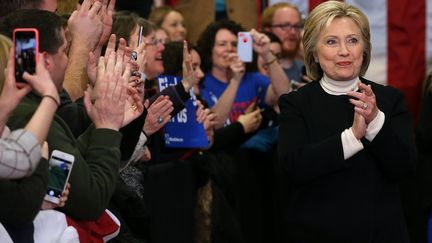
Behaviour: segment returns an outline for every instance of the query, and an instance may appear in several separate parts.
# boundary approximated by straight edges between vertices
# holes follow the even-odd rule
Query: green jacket
[[[59,150],[66,153],[72,154],[75,158],[69,182],[71,186],[69,196],[65,207],[60,210],[76,220],[92,220],[97,218],[103,213],[107,206],[114,191],[118,175],[118,171],[121,153],[119,148],[121,140],[121,133],[108,129],[96,129],[93,124],[76,140],[67,125],[60,117],[56,115],[51,126],[47,137],[50,153],[54,150]],[[9,128],[14,129],[24,127],[35,111],[40,101],[40,97],[33,94],[29,94],[23,100],[17,108],[8,122]],[[24,208],[28,202],[21,200],[13,204],[18,208]],[[45,183],[43,190],[44,195],[47,188]],[[9,192],[7,193],[25,193],[23,192]],[[36,198],[33,200],[40,200],[40,197]],[[42,185],[37,188],[39,190]]]

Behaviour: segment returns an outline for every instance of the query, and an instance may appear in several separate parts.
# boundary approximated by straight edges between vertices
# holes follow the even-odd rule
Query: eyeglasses
[[[297,24],[293,25],[289,23],[285,23],[283,24],[279,24],[271,25],[272,28],[279,28],[285,31],[288,30],[292,30],[299,31],[304,27],[301,25]]]

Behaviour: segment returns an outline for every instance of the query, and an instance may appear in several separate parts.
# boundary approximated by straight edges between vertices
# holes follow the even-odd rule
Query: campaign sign
[[[178,148],[208,148],[208,141],[203,124],[198,123],[196,119],[196,113],[197,109],[195,100],[193,95],[191,95],[192,98],[185,103],[185,109],[182,110],[173,117],[171,119],[164,127],[165,139],[165,144],[167,147]],[[169,76],[159,76],[157,79],[160,91],[170,86],[174,86],[181,81],[181,77]]]

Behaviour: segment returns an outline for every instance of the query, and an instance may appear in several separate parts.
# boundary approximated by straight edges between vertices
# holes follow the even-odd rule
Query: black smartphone
[[[17,82],[25,82],[22,77],[22,76],[25,71],[31,74],[34,74],[36,70],[36,66],[38,59],[38,53],[39,39],[38,30],[34,28],[18,28],[13,31],[14,52],[15,62],[15,77]]]

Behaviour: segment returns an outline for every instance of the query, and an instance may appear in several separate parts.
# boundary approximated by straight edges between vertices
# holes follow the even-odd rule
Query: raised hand
[[[373,120],[374,120],[377,115],[379,111],[378,107],[377,107],[375,95],[370,85],[367,85],[363,83],[359,82],[358,86],[359,88],[359,92],[353,91],[348,92],[347,95],[351,96],[350,102],[355,106],[354,108],[357,113],[361,115],[365,118],[366,124],[368,124]]]
[[[12,48],[9,54],[9,58],[6,70],[6,78],[0,98],[1,121],[0,124],[5,124],[9,116],[26,94],[33,89],[36,93],[42,96],[46,95],[51,96],[56,100],[58,105],[60,101],[57,89],[44,65],[44,59],[42,54],[39,54],[39,61],[36,66],[36,74],[31,75],[26,72],[24,73],[23,78],[27,83],[17,83],[15,77],[14,56]],[[4,127],[1,127],[0,131],[2,131]]]
[[[209,109],[205,109],[203,104],[198,100],[196,100],[197,111],[196,112],[196,119],[198,123],[203,123],[205,121],[206,117],[210,112],[210,110]]]
[[[264,55],[270,52],[270,41],[269,37],[264,34],[259,32],[254,29],[251,29],[250,33],[253,39],[253,47],[255,51],[256,52],[260,55]]]
[[[192,86],[193,88],[193,83],[196,79],[196,74],[194,71],[192,64],[192,57],[189,51],[187,42],[185,39],[183,42],[183,56],[182,71],[183,77],[182,82],[184,87],[186,91],[189,91]]]
[[[230,59],[230,64],[228,72],[228,76],[230,79],[230,81],[233,81],[240,82],[245,72],[245,66],[244,62],[241,61],[237,53],[229,53],[228,56],[229,61]]]
[[[140,72],[144,72],[145,65],[147,60],[146,57],[146,51],[145,47],[146,45],[144,41],[143,41],[138,47],[134,49],[134,51],[137,55],[137,58],[136,62],[138,66],[138,71]]]
[[[165,125],[171,118],[170,114],[174,109],[173,105],[168,96],[160,95],[149,107],[149,102],[150,101],[146,100],[144,105],[148,112],[145,121],[143,131],[149,136],[153,134]]]
[[[365,119],[359,112],[355,111],[354,112],[354,118],[352,126],[352,131],[355,137],[359,140],[365,136],[367,127]]]
[[[135,89],[131,87],[127,87],[127,103],[126,101],[124,120],[122,126],[122,127],[128,124],[134,120],[141,115],[144,110],[144,106],[141,97],[136,89]]]
[[[256,110],[246,114],[240,115],[237,121],[241,123],[246,134],[251,133],[255,131],[259,128],[260,125],[262,120],[262,116],[259,109],[256,109]]]
[[[108,40],[109,39],[112,28],[113,22],[113,16],[115,4],[116,0],[102,0],[102,5],[101,9],[98,14],[100,16],[102,23],[102,33],[99,39],[97,46],[101,47],[105,45]]]
[[[31,90],[31,86],[27,84],[23,83],[17,83],[15,78],[14,55],[13,49],[11,49],[9,55],[9,59],[7,65],[7,67],[5,71],[6,77],[0,97],[0,108],[1,112],[0,115],[2,122],[2,126],[0,129],[2,132],[3,127],[7,120],[9,116],[19,103],[24,96]]]
[[[77,42],[81,46],[85,47],[89,47],[92,51],[100,41],[103,29],[103,24],[101,18],[99,14],[102,7],[102,3],[100,1],[84,0],[80,8],[72,13],[68,21],[68,30],[72,37],[72,42]]]
[[[106,128],[116,130],[122,127],[125,117],[125,111],[127,95],[127,80],[123,75],[122,77],[123,56],[118,55],[114,52],[112,52],[106,64],[105,63],[104,57],[100,57],[98,64],[98,71],[96,85],[94,90],[96,99],[93,105],[90,99],[90,94],[87,92],[85,93],[84,102],[86,108],[89,116],[97,128]]]

